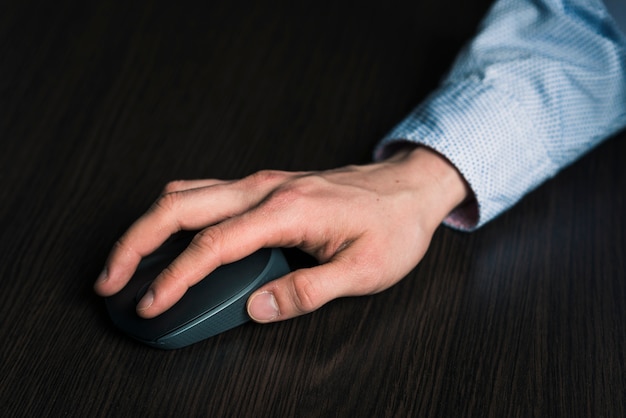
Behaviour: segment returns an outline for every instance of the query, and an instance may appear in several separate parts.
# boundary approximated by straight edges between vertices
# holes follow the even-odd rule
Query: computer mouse
[[[136,305],[158,274],[166,267],[188,246],[194,234],[190,233],[180,233],[173,236],[154,252],[142,260],[135,273],[126,286],[118,293],[105,299],[106,308],[113,323],[121,330],[133,338],[153,347],[168,349],[180,348],[208,338],[245,323],[250,319],[246,311],[246,303],[250,294],[260,286],[289,272],[290,268],[281,250],[277,248],[264,248],[239,261],[218,268],[188,290],[182,298],[171,308],[157,317],[149,319],[141,318],[136,312]]]

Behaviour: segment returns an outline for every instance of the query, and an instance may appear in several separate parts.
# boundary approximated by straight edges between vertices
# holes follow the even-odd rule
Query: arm
[[[564,15],[561,1],[547,0],[541,9],[521,1],[502,0],[492,11],[482,32],[459,59],[444,85],[386,138],[377,151],[379,162],[329,171],[300,173],[262,172],[237,181],[203,180],[171,183],[150,210],[132,225],[116,244],[94,289],[103,296],[115,293],[127,283],[142,257],[153,251],[172,234],[182,229],[201,230],[187,250],[168,268],[162,272],[136,308],[143,317],[153,317],[172,306],[186,290],[219,265],[233,262],[263,246],[296,246],[318,258],[320,266],[298,270],[260,288],[248,300],[248,313],[260,323],[286,319],[312,311],[336,297],[369,294],[384,290],[404,277],[422,258],[438,225],[448,216],[448,223],[469,228],[483,223],[507,207],[536,184],[626,123],[624,80],[624,43],[602,9],[587,5],[597,0],[578,1],[584,21],[575,15]],[[472,205],[459,206],[471,194],[463,177],[467,180],[478,203],[472,219]],[[579,36],[575,42],[566,40],[575,31]],[[406,141],[426,145],[406,147]]]
[[[451,214],[446,220],[449,225],[462,229],[472,229],[480,226],[511,206],[525,194],[626,124],[626,40],[599,0],[557,0],[523,1],[501,0],[495,4],[485,20],[479,33],[461,54],[441,87],[391,132],[382,142],[376,153],[379,158],[384,157],[398,142],[407,141],[424,144],[446,156],[458,169],[471,187],[475,200]]]

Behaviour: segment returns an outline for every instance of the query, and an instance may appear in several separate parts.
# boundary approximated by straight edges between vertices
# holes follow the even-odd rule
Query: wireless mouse
[[[143,259],[129,283],[118,293],[105,299],[107,310],[114,324],[125,333],[137,340],[154,347],[166,349],[180,348],[205,339],[245,323],[250,319],[246,311],[246,302],[250,294],[260,286],[289,272],[289,267],[281,250],[276,248],[264,248],[237,262],[219,267],[198,283],[190,288],[181,299],[171,308],[157,317],[149,319],[141,318],[136,312],[136,305],[157,275],[175,259],[188,245],[193,237],[192,233],[180,233],[173,236],[154,252]]]

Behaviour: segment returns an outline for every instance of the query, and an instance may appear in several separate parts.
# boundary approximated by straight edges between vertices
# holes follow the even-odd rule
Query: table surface
[[[3,2],[0,11],[0,416],[491,416],[495,417],[562,416],[626,416],[626,224],[625,132],[609,140],[523,199],[516,207],[471,235],[440,227],[424,260],[401,283],[378,295],[335,300],[313,314],[267,327],[250,323],[184,349],[163,352],[131,341],[111,325],[101,299],[92,293],[92,285],[115,239],[152,203],[168,180],[184,178],[239,178],[260,169],[311,170],[368,162],[375,143],[434,87],[462,44],[473,34],[490,1],[424,0],[413,2],[277,2],[270,8],[254,2],[209,2],[200,8],[144,0],[141,5],[66,0]]]

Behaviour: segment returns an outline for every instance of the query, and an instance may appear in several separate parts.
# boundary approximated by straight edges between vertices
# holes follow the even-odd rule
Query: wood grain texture
[[[181,178],[237,178],[260,169],[321,169],[368,161],[375,142],[433,88],[463,42],[471,36],[490,1],[468,4],[459,0],[369,3],[280,2],[270,8],[254,2],[212,2],[200,8],[146,1],[137,6],[64,0],[55,3],[40,1],[4,2],[0,9],[0,407],[0,416],[406,416],[575,417],[626,416],[626,224],[625,132],[611,139],[526,197],[518,206],[474,234],[463,234],[441,227],[423,261],[402,283],[376,296],[336,300],[311,315],[268,326],[248,324],[191,347],[166,353],[134,343],[113,328],[91,287],[115,238],[157,197],[166,181]]]

